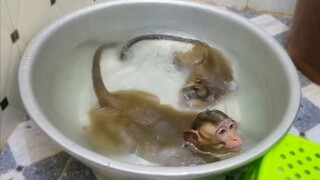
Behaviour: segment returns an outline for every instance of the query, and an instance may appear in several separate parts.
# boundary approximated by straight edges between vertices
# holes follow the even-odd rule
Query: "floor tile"
[[[23,173],[26,179],[27,180],[54,180],[59,179],[65,167],[67,162],[71,157],[71,156],[64,152],[62,152],[55,155],[42,160],[29,166],[25,167]]]
[[[6,144],[1,151],[0,158],[0,174],[4,174],[13,169],[16,167],[16,162],[10,148],[8,144]]]
[[[287,43],[287,39],[289,32],[287,31],[282,33],[281,33],[274,36],[273,36],[282,47],[285,47],[286,41]]]
[[[2,113],[2,119],[0,122],[0,134],[1,146],[5,144],[7,141],[9,137],[16,128],[24,119],[26,115],[25,112],[10,105],[11,104],[9,101],[9,105],[6,108]]]
[[[298,136],[300,135],[300,133],[297,128],[296,129],[293,125],[289,130],[288,133],[291,134]]]
[[[261,14],[255,11],[249,9],[245,9],[239,8],[232,7],[228,8],[228,9],[242,16],[250,19],[251,18],[257,17],[257,16],[261,15]]]
[[[305,76],[305,75],[300,72],[302,71],[298,71],[299,78],[301,87],[302,88],[311,84],[312,84],[312,81]]]
[[[317,125],[309,130],[304,134],[306,134],[306,138],[318,143],[320,143],[320,124]],[[320,153],[320,150],[319,151]]]
[[[280,21],[288,27],[290,28],[292,25],[293,21],[293,17],[289,16],[284,16],[276,15],[272,15],[273,17]]]
[[[96,180],[96,178],[94,174],[91,169],[86,166],[82,163],[76,159],[74,158],[73,157],[69,164],[61,179],[64,180],[76,179],[79,180]]]
[[[309,85],[302,88],[302,95],[310,101],[319,108],[320,108],[320,86],[316,84],[312,83],[310,84]]]
[[[284,32],[289,30],[289,28],[278,20],[273,17],[270,15],[268,15],[264,14],[250,19],[250,20],[261,28],[268,33],[273,36]]]
[[[8,141],[13,155],[17,163],[17,164],[21,165],[26,166],[45,158],[56,154],[61,151],[60,147],[55,143],[41,130],[35,125],[33,121],[26,121],[19,124],[19,125],[10,137]]]
[[[315,126],[320,123],[320,109],[307,99],[303,97],[301,99],[301,103],[300,108],[298,112],[297,116],[293,124],[300,132],[305,132],[309,130]]]
[[[9,172],[5,174],[1,174],[0,177],[1,180],[25,180],[25,178],[21,172],[18,172],[14,170],[13,170],[9,171]]]
[[[248,7],[255,9],[259,11],[276,12],[288,14],[292,15],[293,14],[296,2],[296,0],[257,0],[248,0]]]

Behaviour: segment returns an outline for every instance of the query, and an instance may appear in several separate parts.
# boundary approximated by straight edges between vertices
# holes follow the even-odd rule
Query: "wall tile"
[[[50,21],[52,21],[56,19],[61,16],[76,10],[81,8],[84,7],[84,0],[70,0],[66,1],[58,1],[52,6],[52,10],[50,16],[51,17]]]
[[[191,1],[201,3],[207,3],[212,4],[212,3],[220,5],[230,6],[245,7],[246,7],[247,3],[248,0],[174,0],[177,1]],[[108,1],[116,1],[114,0],[84,0],[85,5],[89,5],[95,2],[99,2],[97,3]]]
[[[8,5],[9,10],[12,18],[13,24],[14,27],[19,30],[20,39],[18,43],[19,47],[19,48],[23,53],[27,45],[34,35],[50,21],[50,0],[32,0],[28,1],[16,0],[6,0]]]
[[[18,69],[21,57],[27,45],[34,36],[39,31],[50,22],[59,17],[73,10],[80,8],[84,6],[84,0],[55,1],[45,0],[32,0],[28,1],[16,0],[1,0],[1,51],[0,55],[1,61],[1,82],[0,97],[1,101],[5,96],[8,99],[10,108],[4,112],[1,111],[1,120],[0,124],[2,128],[1,131],[1,145],[3,144],[7,137],[18,123],[22,121],[21,114],[24,114],[24,107],[20,95],[18,85]],[[17,32],[16,36],[18,39],[14,42],[12,42],[11,33]]]
[[[15,107],[20,109],[24,109],[22,103],[20,96],[19,98],[18,81],[18,69],[19,63],[18,48],[19,48],[21,55],[23,53],[27,45],[37,32],[38,32],[46,25],[50,22],[72,10],[77,9],[84,6],[83,0],[76,0],[62,1],[56,2],[52,5],[50,0],[33,0],[29,1],[13,0],[4,0],[0,2],[8,6],[9,11],[5,14],[3,23],[7,24],[11,24],[10,19],[11,15],[13,27],[5,29],[1,36],[1,40],[5,46],[5,48],[0,48],[3,52],[4,56],[1,66],[1,70],[4,69],[1,73],[1,83],[3,83],[0,88],[6,88],[10,101]],[[19,40],[13,45],[12,44],[11,39],[9,42],[8,35],[14,31],[12,30],[17,30],[19,33]],[[1,89],[1,93],[5,91],[4,89]],[[10,59],[14,59],[9,61],[4,59]],[[7,25],[0,27],[8,27]],[[6,7],[5,5],[0,7]]]
[[[1,49],[0,56],[1,62],[0,66],[1,70],[1,76],[0,102],[6,97],[8,104],[5,109],[1,109],[0,118],[0,148],[5,142],[7,137],[22,119],[21,118],[24,113],[23,111],[24,109],[19,95],[18,88],[17,73],[18,65],[20,58],[17,42],[13,43],[11,40],[10,34],[14,31],[11,21],[9,10],[8,10],[6,1],[2,0],[1,3]]]
[[[250,1],[248,0],[208,0],[204,2],[208,2],[212,3],[211,2],[221,5],[231,6],[246,7],[247,3],[247,1]]]
[[[1,3],[1,43],[0,58],[1,62],[0,66],[1,70],[1,76],[0,74],[1,80],[0,99],[2,100],[6,95],[6,89],[8,81],[7,79],[8,79],[9,68],[12,61],[13,60],[18,58],[18,52],[17,45],[12,43],[11,40],[10,35],[14,30],[11,23],[9,12],[7,8],[6,3],[4,0],[2,0]]]
[[[93,1],[93,3],[101,3],[111,1],[118,1],[116,0],[87,0],[85,1],[90,1],[88,2]]]
[[[63,15],[73,10],[83,7],[85,1],[81,0],[57,1],[52,5],[50,0],[31,0],[27,1],[17,0],[6,0],[8,4],[9,11],[10,11],[14,27],[19,30],[20,38],[21,38],[18,43],[20,51],[23,52],[30,41],[41,29],[54,20]]]
[[[20,60],[20,57],[18,49],[15,44],[15,47],[12,48],[11,53],[11,59],[6,60],[9,61],[10,65],[7,70],[8,70],[7,74],[6,75],[6,80],[8,81],[6,84],[6,95],[8,99],[9,103],[9,105],[21,110],[24,110],[24,108],[20,95],[18,84],[18,72]]]
[[[294,12],[295,5],[297,0],[249,0],[248,3],[248,7],[256,9],[256,10],[267,11],[282,13],[292,15]]]

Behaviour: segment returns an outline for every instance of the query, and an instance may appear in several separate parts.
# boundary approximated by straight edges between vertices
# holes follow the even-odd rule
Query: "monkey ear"
[[[188,129],[190,130],[187,130],[183,132],[184,140],[187,142],[191,143],[197,147],[199,148],[199,135],[198,131],[192,129]]]

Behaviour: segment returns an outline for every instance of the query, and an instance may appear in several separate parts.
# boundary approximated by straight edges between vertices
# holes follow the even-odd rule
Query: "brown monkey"
[[[221,51],[212,47],[205,43],[198,40],[169,35],[154,34],[150,35],[145,35],[139,36],[128,41],[121,50],[120,59],[125,59],[128,49],[134,44],[143,40],[168,40],[189,43],[193,44],[193,48],[186,52],[175,51],[174,56],[173,63],[180,66],[189,67],[191,70],[186,83],[181,90],[181,99],[183,104],[193,107],[200,107],[216,103],[229,93],[237,88],[237,84],[233,77],[233,71],[231,66],[227,59],[224,56]]]
[[[201,150],[205,152],[225,153],[230,152],[237,152],[241,150],[241,145],[242,143],[240,137],[236,135],[236,126],[237,126],[236,122],[229,117],[224,113],[218,110],[208,110],[198,114],[197,118],[195,120],[192,124],[191,129],[184,131],[184,137],[185,141],[192,143],[196,147]],[[221,148],[225,146],[229,148]],[[214,138],[211,136],[214,135]],[[215,134],[212,133],[215,132]]]
[[[100,106],[93,108],[89,113],[91,124],[87,132],[90,140],[95,148],[110,155],[119,154],[117,155],[134,153],[148,161],[157,163],[162,165],[173,166],[183,165],[190,162],[191,158],[195,164],[201,164],[218,160],[213,156],[205,154],[193,153],[188,149],[182,147],[184,140],[193,145],[200,150],[219,153],[234,152],[239,152],[241,148],[242,140],[236,132],[236,127],[234,121],[220,111],[216,110],[206,111],[199,114],[192,112],[180,111],[175,109],[168,105],[163,105],[159,103],[159,99],[154,95],[143,91],[135,90],[125,90],[110,93],[105,87],[102,80],[100,69],[101,52],[105,49],[113,44],[100,46],[94,55],[92,71],[93,86]]]

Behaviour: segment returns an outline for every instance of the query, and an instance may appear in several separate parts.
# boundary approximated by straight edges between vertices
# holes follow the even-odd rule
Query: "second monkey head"
[[[210,94],[210,92],[208,88],[204,83],[204,81],[200,82],[198,82],[187,85],[182,88],[180,94],[180,103],[188,107],[202,107],[207,106],[211,102],[213,101],[213,97]]]

